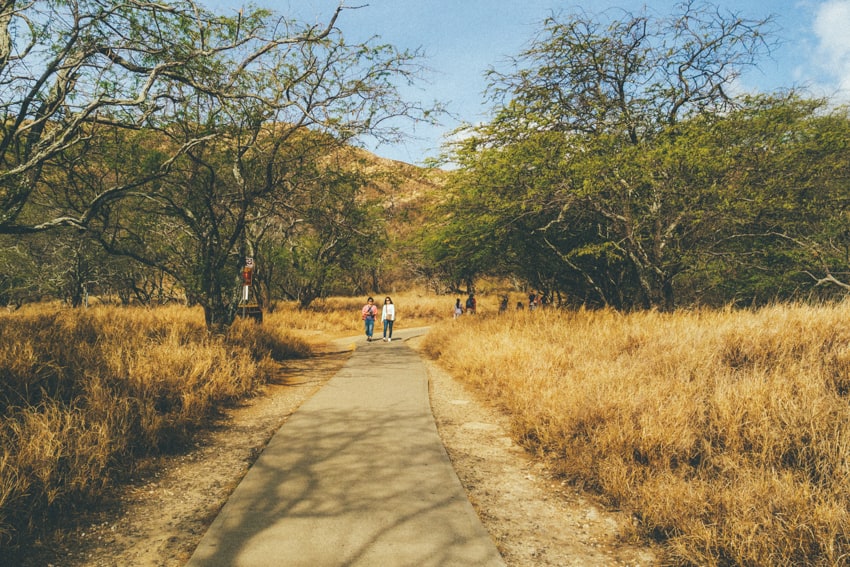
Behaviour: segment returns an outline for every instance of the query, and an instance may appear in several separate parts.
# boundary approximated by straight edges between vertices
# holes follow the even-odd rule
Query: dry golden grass
[[[844,565],[850,557],[848,504],[850,497],[850,306],[777,306],[757,311],[696,311],[671,314],[600,311],[511,310],[498,316],[498,293],[479,296],[479,316],[451,317],[455,296],[436,296],[423,292],[392,293],[399,315],[396,329],[434,325],[424,344],[426,351],[509,413],[515,437],[531,450],[551,460],[560,473],[636,514],[638,535],[664,541],[671,565]],[[305,311],[288,304],[279,304],[262,325],[240,320],[225,336],[209,336],[199,312],[178,307],[153,310],[105,308],[76,311],[40,307],[0,316],[0,441],[0,544],[12,542],[32,524],[90,501],[105,484],[140,457],[179,446],[194,429],[207,423],[220,405],[255,391],[275,369],[275,360],[309,354],[310,342],[363,333],[359,314],[364,298],[331,298]],[[512,293],[509,307],[526,298]]]
[[[86,310],[69,310],[54,305],[29,307],[17,312],[0,315],[0,482],[0,546],[24,541],[38,525],[95,499],[113,478],[134,469],[140,458],[181,447],[194,430],[207,425],[222,405],[252,394],[277,370],[276,361],[310,355],[310,344],[275,325],[257,325],[252,321],[237,321],[224,336],[208,334],[200,311],[175,306],[151,310],[102,307]]]
[[[626,315],[611,311],[559,312],[555,311],[515,312],[493,317],[466,317],[437,326],[426,339],[426,351],[498,404],[511,416],[514,435],[529,449],[547,457],[567,479],[594,489],[638,517],[641,535],[665,541],[670,563],[686,565],[844,565],[850,561],[850,336],[850,304],[823,307],[777,306],[757,311],[701,311],[666,314],[647,312]]]
[[[106,485],[136,467],[141,458],[182,447],[194,431],[209,424],[222,405],[253,394],[274,375],[279,361],[310,356],[312,345],[330,337],[362,334],[360,310],[366,298],[332,298],[303,311],[290,303],[278,305],[261,326],[250,320],[239,320],[222,335],[209,334],[200,311],[177,306],[152,309],[99,306],[86,310],[69,310],[58,304],[27,306],[17,312],[0,314],[0,546],[15,545],[32,536],[47,519],[57,518],[97,499]],[[449,314],[449,301],[409,291],[394,298],[399,310],[398,329],[425,325]]]

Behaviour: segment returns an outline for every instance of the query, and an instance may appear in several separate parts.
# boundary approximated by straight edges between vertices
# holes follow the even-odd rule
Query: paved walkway
[[[273,438],[226,503],[187,564],[192,567],[254,566],[391,566],[504,566],[502,559],[471,506],[442,445],[430,409],[426,371],[419,356],[403,343],[422,330],[397,330],[393,343],[348,340],[357,346],[348,363],[324,387],[298,409]]]

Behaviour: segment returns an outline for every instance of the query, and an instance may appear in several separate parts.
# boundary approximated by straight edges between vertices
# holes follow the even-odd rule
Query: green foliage
[[[316,176],[320,182],[308,186],[293,207],[298,216],[289,230],[271,241],[264,256],[277,275],[273,284],[276,295],[297,300],[302,307],[308,307],[314,300],[342,290],[351,293],[368,274],[370,267],[375,265],[386,240],[385,226],[382,213],[376,205],[362,198],[361,190],[365,182],[359,174],[329,168],[324,169]]]
[[[531,47],[516,58],[512,73],[491,72],[494,119],[488,124],[469,129],[452,148],[454,161],[459,165],[424,250],[454,279],[494,274],[519,276],[530,287],[582,304],[670,309],[681,303],[761,302],[816,293],[820,298],[847,286],[847,244],[848,114],[844,109],[828,110],[823,101],[802,99],[794,94],[732,99],[725,90],[744,66],[754,63],[765,44],[770,19],[754,23],[690,1],[678,7],[680,13],[668,18],[626,14],[620,19],[596,20],[583,13],[547,20]]]
[[[323,161],[362,134],[384,139],[398,135],[397,127],[385,127],[387,117],[429,121],[431,109],[403,100],[396,85],[417,80],[419,53],[401,52],[388,45],[347,43],[336,24],[344,6],[337,7],[323,27],[282,20],[275,13],[251,7],[233,16],[220,16],[193,2],[104,4],[87,0],[71,3],[48,0],[19,8],[14,2],[0,8],[0,23],[20,58],[4,58],[0,46],[0,92],[8,94],[0,113],[0,234],[33,234],[68,226],[80,231],[77,250],[85,246],[88,269],[81,265],[69,296],[78,305],[85,282],[91,279],[90,243],[96,240],[111,254],[132,260],[148,274],[160,274],[160,292],[166,277],[183,290],[189,301],[203,306],[208,326],[227,325],[233,321],[239,285],[238,275],[245,257],[257,255],[265,239],[291,240],[301,222],[320,230],[297,235],[314,256],[312,273],[327,272],[336,280],[374,232],[367,230],[355,195],[363,186],[350,184],[345,197],[324,188],[341,184]],[[25,22],[46,21],[43,38]],[[305,296],[325,293],[323,282]],[[17,284],[10,280],[0,284],[11,290]],[[133,285],[134,292],[150,287]]]

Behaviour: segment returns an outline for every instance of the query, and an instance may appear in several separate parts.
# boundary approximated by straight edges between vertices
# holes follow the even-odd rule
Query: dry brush
[[[0,486],[0,547],[13,547],[60,521],[74,510],[91,505],[112,482],[128,474],[149,456],[182,448],[196,430],[209,424],[224,405],[253,394],[272,377],[280,360],[309,356],[310,345],[273,325],[259,326],[250,321],[238,322],[224,335],[214,335],[207,332],[201,311],[177,307],[154,309],[103,307],[82,311],[52,306],[36,306],[0,316]]]
[[[498,317],[463,317],[431,332],[425,346],[428,352],[510,414],[514,436],[530,450],[551,461],[557,472],[575,483],[600,492],[611,504],[633,512],[640,535],[665,542],[669,562],[684,565],[843,565],[850,554],[850,303],[836,306],[775,306],[757,311],[709,310],[664,314],[650,311],[630,314],[607,311],[509,313]]]

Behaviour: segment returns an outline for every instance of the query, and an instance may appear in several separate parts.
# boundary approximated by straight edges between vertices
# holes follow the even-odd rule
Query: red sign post
[[[242,296],[237,313],[243,317],[249,317],[254,318],[257,322],[262,322],[262,311],[256,300],[252,296],[252,289],[251,291],[253,277],[254,263],[253,258],[247,257],[245,260],[245,265],[241,272],[243,285],[242,290]]]

